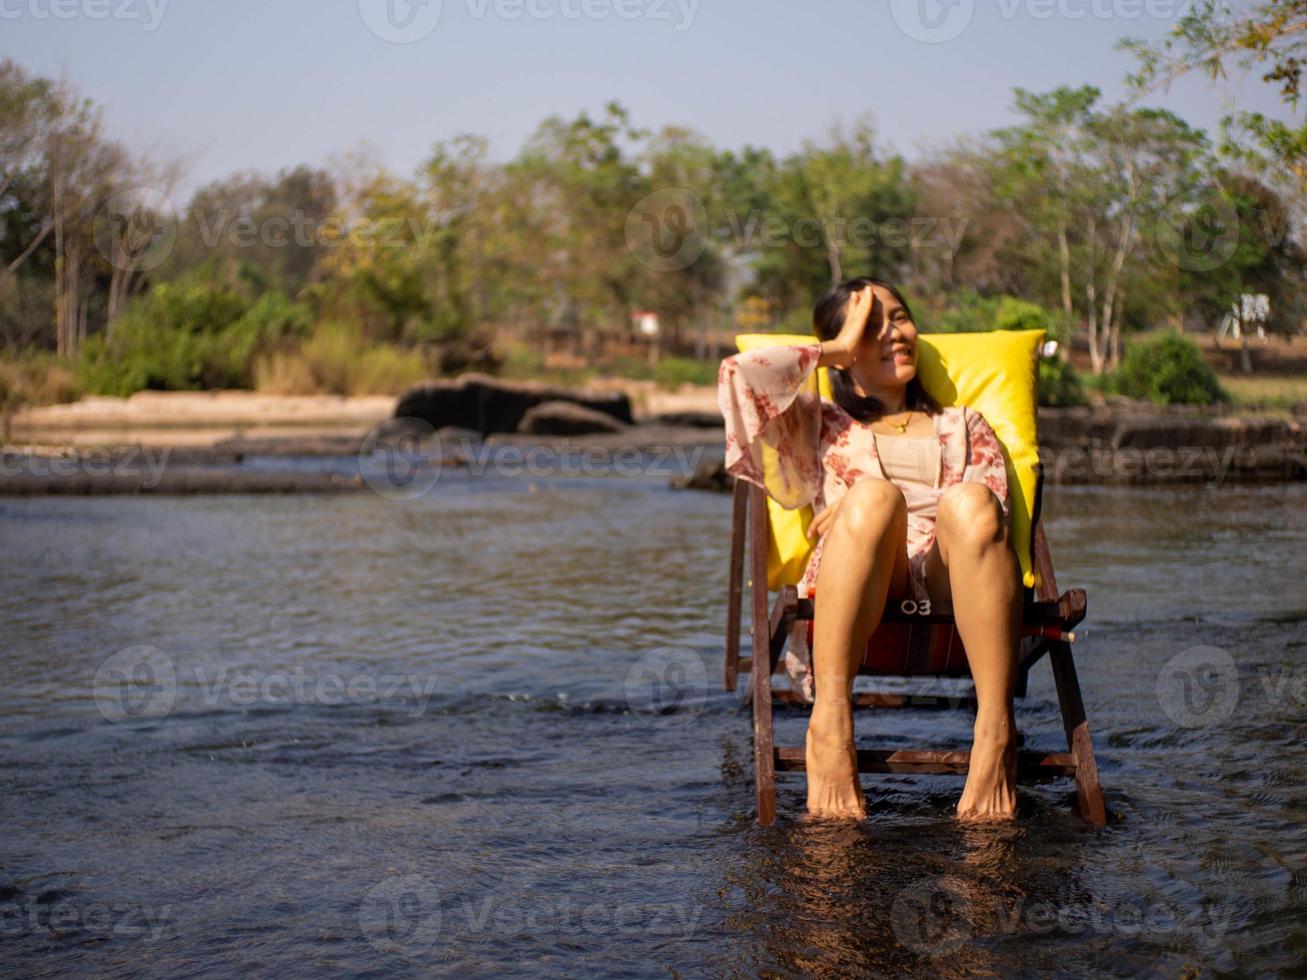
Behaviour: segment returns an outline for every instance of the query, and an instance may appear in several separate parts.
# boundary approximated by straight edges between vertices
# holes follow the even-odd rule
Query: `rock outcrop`
[[[509,381],[482,374],[468,373],[453,379],[432,380],[411,388],[400,397],[395,409],[395,417],[420,419],[437,429],[451,425],[473,430],[483,435],[517,432],[526,413],[534,407],[546,402],[569,402],[608,416],[625,425],[633,424],[631,404],[627,394],[576,392],[532,381]]]
[[[558,435],[576,435],[622,431],[626,426],[611,415],[571,401],[551,400],[536,404],[527,410],[516,430],[522,433]]]

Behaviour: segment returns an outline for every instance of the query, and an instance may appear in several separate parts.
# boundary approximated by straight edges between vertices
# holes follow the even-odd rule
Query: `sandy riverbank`
[[[183,393],[144,392],[126,399],[95,398],[23,412],[12,420],[10,439],[0,450],[0,495],[56,493],[220,493],[338,492],[366,487],[359,475],[376,456],[377,432],[395,434],[381,425],[393,417],[397,399],[387,397],[273,396],[247,392]],[[1136,484],[1260,482],[1307,479],[1307,425],[1300,416],[1235,412],[1226,406],[1209,409],[1162,408],[1114,398],[1111,403],[1076,409],[1040,410],[1041,457],[1050,483],[1117,483]],[[694,448],[692,471],[675,482],[715,489],[726,486],[720,464],[723,436],[714,388],[686,386],[674,394],[653,389],[630,392],[637,422],[614,431],[581,435],[498,433],[484,437],[455,427],[440,430],[438,453],[442,465],[458,467],[487,447],[541,448],[558,454],[679,453]]]
[[[11,447],[87,447],[130,446],[210,448],[233,439],[272,440],[311,440],[364,434],[393,416],[398,399],[391,396],[278,396],[245,391],[177,392],[144,391],[126,398],[88,397],[72,403],[23,410],[11,416],[7,444]],[[657,389],[653,382],[612,381],[594,385],[593,391],[623,391],[629,396],[637,422],[652,422],[660,415],[682,413],[716,415],[716,390],[707,386],[685,386],[675,393]]]

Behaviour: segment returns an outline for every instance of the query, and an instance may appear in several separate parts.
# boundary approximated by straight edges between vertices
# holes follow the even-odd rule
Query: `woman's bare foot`
[[[812,709],[806,740],[806,763],[808,787],[808,814],[813,817],[850,818],[860,819],[866,817],[866,805],[858,777],[851,702],[818,699]]]
[[[1016,815],[1016,742],[1013,725],[1009,722],[995,727],[983,724],[978,719],[970,757],[967,780],[957,808],[958,818],[965,821],[999,821],[1012,820]]]

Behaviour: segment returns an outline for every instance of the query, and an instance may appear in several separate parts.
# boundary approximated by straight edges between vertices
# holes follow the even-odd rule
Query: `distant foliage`
[[[255,387],[264,393],[294,395],[325,393],[341,395],[398,394],[411,385],[431,376],[430,365],[418,351],[382,344],[366,343],[354,326],[337,323],[324,323],[300,345],[292,350],[276,350],[257,359],[254,368]]]
[[[1081,377],[1069,363],[1058,358],[1047,358],[1039,360],[1038,373],[1038,403],[1043,406],[1062,407],[1086,404],[1087,401]]]
[[[310,314],[307,308],[276,292],[267,292],[252,302],[233,289],[198,281],[160,284],[141,299],[130,305],[109,332],[88,338],[78,364],[79,379],[89,393],[124,396],[141,389],[186,390],[253,387],[253,363],[260,354],[295,341],[309,332]]]
[[[653,373],[654,379],[660,387],[673,389],[678,388],[683,384],[704,385],[715,385],[717,379],[718,363],[681,357],[664,357],[655,367]]]
[[[1119,393],[1138,398],[1144,398],[1159,404],[1188,404],[1203,405],[1230,400],[1212,370],[1204,361],[1199,346],[1177,333],[1171,332],[1151,340],[1128,344],[1120,368],[1115,377],[1114,386]]]

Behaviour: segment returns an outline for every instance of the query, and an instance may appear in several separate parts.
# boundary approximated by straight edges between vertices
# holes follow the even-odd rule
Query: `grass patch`
[[[0,362],[0,412],[7,413],[26,408],[76,401],[83,393],[83,389],[75,373],[66,362],[52,354],[29,353],[12,360]]]
[[[1281,410],[1291,410],[1295,405],[1307,403],[1307,375],[1269,375],[1265,376],[1221,373],[1219,377],[1220,383],[1230,395],[1235,405],[1244,408],[1259,408]]]

